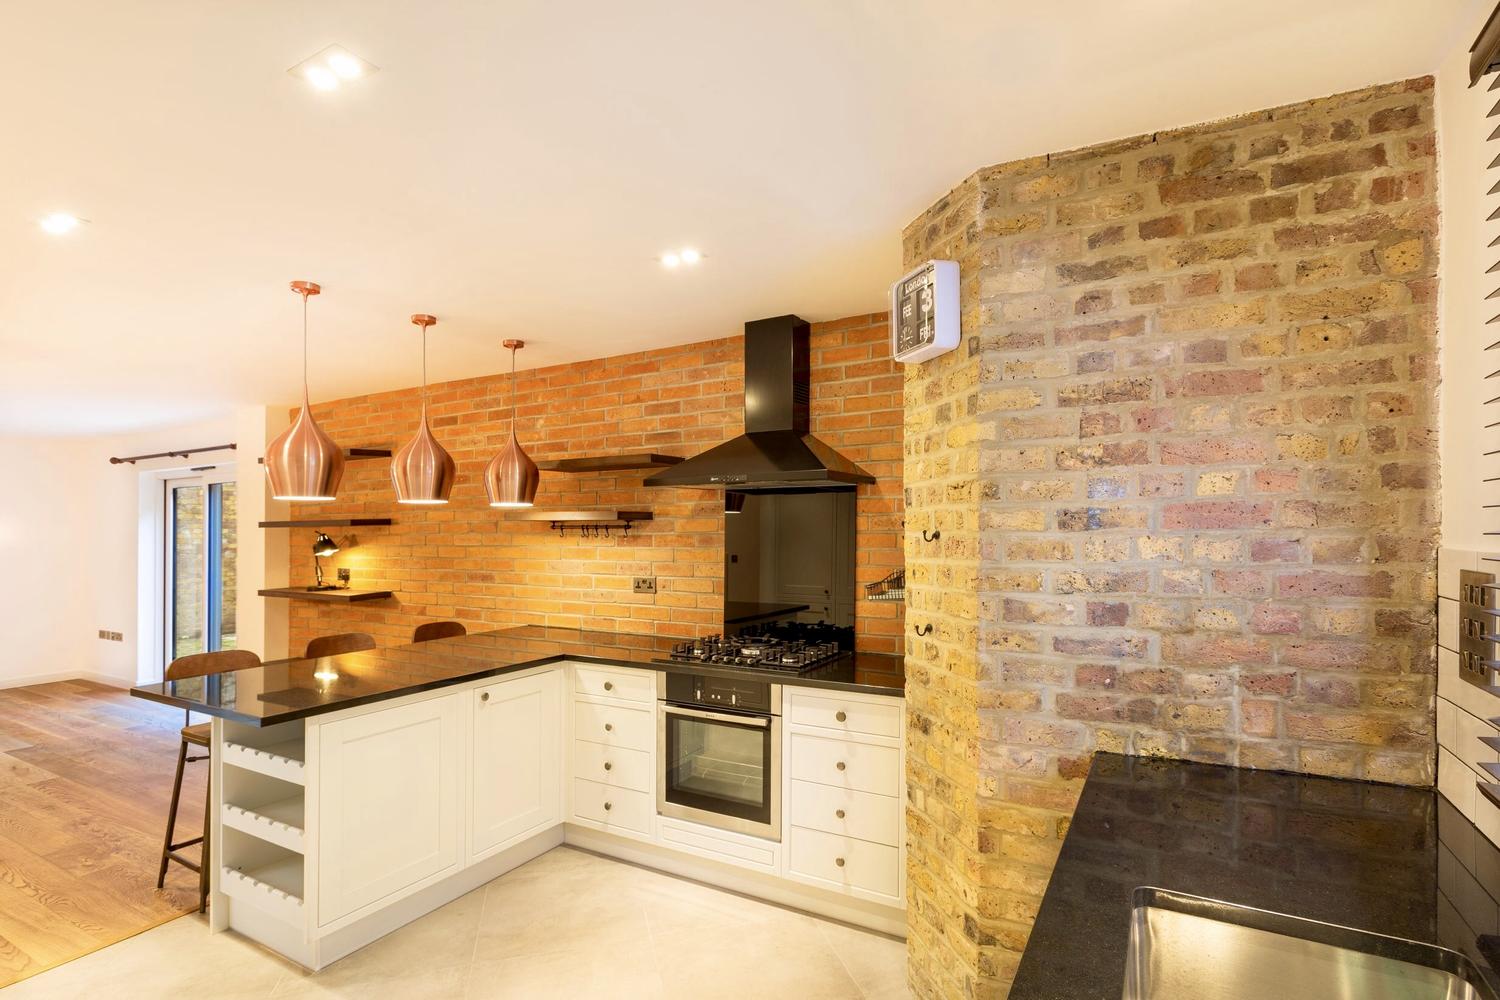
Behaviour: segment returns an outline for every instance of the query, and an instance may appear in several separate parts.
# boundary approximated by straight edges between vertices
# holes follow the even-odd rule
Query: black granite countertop
[[[1494,967],[1485,954],[1499,919],[1500,851],[1434,790],[1098,753],[1094,760],[1010,992],[1010,1000],[1119,1000],[1124,983],[1133,889],[1150,886],[1443,946],[1465,954],[1489,974]]]
[[[575,660],[648,669],[754,677],[783,684],[895,696],[904,696],[904,660],[901,656],[856,652],[804,674],[746,668],[656,662],[667,658],[677,638],[527,626],[322,658],[273,661],[248,670],[138,686],[130,691],[134,696],[255,725],[276,724],[564,660]]]

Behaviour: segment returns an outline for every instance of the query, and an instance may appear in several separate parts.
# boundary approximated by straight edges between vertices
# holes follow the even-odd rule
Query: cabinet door
[[[319,725],[318,823],[319,925],[326,925],[370,904],[393,899],[429,879],[458,868],[461,860],[460,769],[462,765],[460,695],[451,695]]]
[[[562,778],[561,671],[554,671],[499,682],[471,691],[473,717],[473,759],[471,765],[471,851],[476,858],[529,834],[562,822]]]

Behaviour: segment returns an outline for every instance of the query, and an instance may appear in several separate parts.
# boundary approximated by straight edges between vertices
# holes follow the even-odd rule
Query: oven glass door
[[[779,839],[779,780],[776,773],[779,756],[779,720],[773,717],[742,716],[663,704],[661,731],[663,770],[658,809],[665,815],[694,820],[726,829]]]

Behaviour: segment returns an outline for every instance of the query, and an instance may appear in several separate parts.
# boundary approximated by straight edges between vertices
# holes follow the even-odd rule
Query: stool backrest
[[[260,666],[260,657],[253,651],[234,649],[191,654],[173,660],[166,668],[164,680],[175,681],[217,673],[235,671]],[[186,711],[185,722],[191,724],[191,711]]]
[[[412,642],[417,643],[443,638],[463,636],[467,634],[465,626],[461,623],[456,621],[439,621],[421,624],[415,628]]]
[[[253,651],[236,649],[190,654],[173,660],[166,668],[165,678],[168,682],[216,673],[233,671],[260,666],[261,660]]]
[[[367,650],[376,648],[375,640],[370,634],[359,632],[351,632],[315,637],[306,644],[305,658],[317,658]]]

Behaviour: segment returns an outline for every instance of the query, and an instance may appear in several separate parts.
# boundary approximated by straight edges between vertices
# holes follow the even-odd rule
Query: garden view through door
[[[236,486],[232,470],[209,470],[205,475],[165,480],[165,579],[166,587],[165,642],[166,662],[193,653],[236,648],[236,578],[237,522]]]

